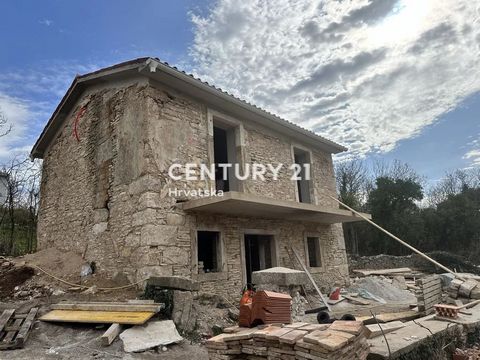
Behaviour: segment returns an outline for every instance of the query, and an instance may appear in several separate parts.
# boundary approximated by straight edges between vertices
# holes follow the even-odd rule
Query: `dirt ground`
[[[44,360],[57,359],[166,359],[189,359],[208,360],[208,355],[206,349],[200,345],[196,344],[191,344],[187,339],[177,345],[168,345],[167,351],[157,350],[153,350],[140,353],[124,353],[121,340],[117,339],[113,344],[107,347],[103,347],[100,343],[99,338],[107,328],[107,325],[103,326],[96,326],[88,324],[83,325],[77,324],[51,324],[39,321],[36,321],[25,348],[21,349],[0,352],[0,359]]]

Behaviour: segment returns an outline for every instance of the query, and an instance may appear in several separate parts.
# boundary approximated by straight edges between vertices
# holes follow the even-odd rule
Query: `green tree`
[[[428,232],[437,234],[436,248],[440,250],[445,250],[466,256],[473,260],[480,255],[480,187],[474,188],[470,188],[465,185],[461,192],[457,194],[450,195],[443,201],[438,204],[436,208],[436,221],[428,228]]]
[[[338,197],[343,203],[357,210],[363,210],[367,190],[368,178],[368,172],[362,160],[358,159],[354,159],[338,163],[335,168]],[[358,226],[354,223],[343,223],[343,230],[347,249],[349,253],[357,255],[359,254],[359,239],[357,230]]]
[[[376,179],[374,189],[370,191],[367,203],[365,208],[372,214],[372,220],[381,226],[414,246],[422,245],[424,234],[423,218],[420,215],[420,210],[416,202],[423,200],[422,185],[413,178],[407,179],[384,177],[380,177]],[[384,253],[398,255],[410,253],[406,248],[389,238],[388,236],[376,229],[371,228],[368,234],[363,234],[368,245],[367,248],[370,253]]]

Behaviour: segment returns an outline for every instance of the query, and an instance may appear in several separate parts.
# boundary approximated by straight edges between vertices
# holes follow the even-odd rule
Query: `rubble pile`
[[[453,279],[450,283],[448,289],[447,287],[447,292],[450,297],[454,299],[461,297],[475,299],[480,299],[480,286],[478,281],[474,279],[468,279],[465,281],[458,279]]]
[[[334,321],[331,325],[319,324],[295,323],[282,327],[274,325],[252,328],[238,328],[231,329],[232,333],[224,333],[210,339],[206,342],[210,360],[259,360],[263,359],[276,360],[293,360],[297,359],[320,360],[366,359],[369,352],[369,348],[366,338],[366,329],[360,321],[340,321]]]
[[[14,262],[9,259],[1,257],[0,260],[0,277],[2,280],[0,283],[0,299],[11,298],[11,297],[18,298],[24,298],[29,296],[34,293],[32,288],[32,291],[28,290],[20,294],[20,286],[23,284],[34,275],[34,270],[30,268],[22,266],[16,266]]]

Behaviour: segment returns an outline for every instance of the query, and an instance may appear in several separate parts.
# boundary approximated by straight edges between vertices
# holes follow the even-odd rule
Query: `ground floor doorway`
[[[244,234],[245,257],[246,277],[248,283],[252,283],[252,272],[269,268],[276,266],[275,247],[274,236],[272,235]]]

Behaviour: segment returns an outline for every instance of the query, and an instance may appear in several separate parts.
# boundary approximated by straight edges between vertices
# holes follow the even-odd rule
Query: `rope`
[[[94,287],[95,286],[89,286],[78,284],[72,283],[58,277],[46,271],[38,266],[31,264],[27,266],[30,266],[39,270],[50,277],[58,281],[73,287],[80,287],[86,289],[90,289]],[[95,289],[105,291],[119,290],[127,288],[133,287],[147,280],[147,278],[146,278],[134,283],[117,287],[98,287]]]

